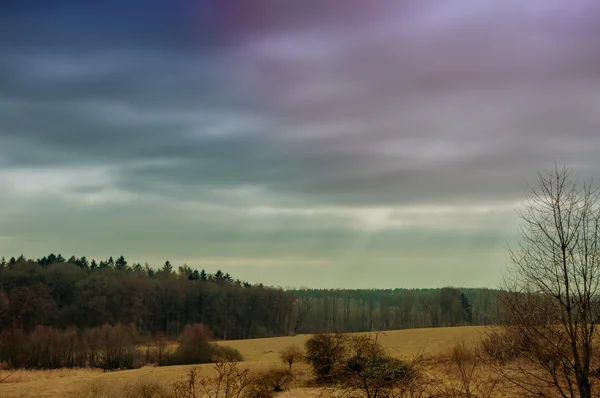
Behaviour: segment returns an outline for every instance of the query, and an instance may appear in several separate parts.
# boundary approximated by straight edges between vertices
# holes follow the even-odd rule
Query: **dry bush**
[[[421,373],[419,368],[422,362],[422,357],[418,356],[411,362],[406,361],[389,356],[377,340],[377,336],[374,337],[361,335],[350,337],[348,345],[348,357],[339,380],[340,389],[346,392],[347,396],[353,396],[360,394],[368,398],[387,397],[421,397],[424,393],[428,384],[425,377]]]
[[[187,379],[177,382],[173,386],[174,392],[173,394],[174,398],[197,398],[201,397],[216,398],[240,398],[244,392],[246,392],[252,381],[249,375],[249,370],[240,370],[236,361],[232,361],[218,360],[214,365],[217,375],[212,377],[200,378],[198,369],[191,369],[188,373]]]
[[[273,368],[253,376],[252,381],[248,389],[243,396],[246,398],[269,398],[274,397],[275,393],[287,390],[294,380],[294,375],[287,369],[283,368]]]
[[[186,325],[179,337],[179,344],[169,361],[169,364],[174,364],[178,365],[185,364],[198,364],[211,362],[213,354],[212,344],[213,336],[208,328],[201,324],[196,324],[192,325]]]
[[[137,351],[135,347],[135,340],[137,337],[137,329],[132,325],[127,326],[119,324],[115,326],[105,325],[101,327],[97,334],[100,340],[100,345],[101,349],[98,363],[99,367],[107,370],[126,369],[131,369],[135,368]]]
[[[232,347],[220,346],[212,342],[213,336],[209,329],[201,324],[195,324],[193,325],[187,325],[182,332],[179,338],[179,344],[176,350],[170,356],[166,362],[171,365],[196,364],[208,363],[217,358],[227,361],[240,361],[243,359],[241,353]]]
[[[212,348],[213,348],[213,359],[221,359],[227,361],[236,361],[238,362],[243,361],[243,357],[240,351],[232,347],[214,344]]]
[[[289,371],[291,371],[293,364],[299,362],[304,358],[304,354],[303,350],[299,347],[295,345],[289,345],[279,352],[279,357],[281,361],[289,366]]]
[[[315,377],[318,383],[331,383],[341,371],[345,363],[347,356],[347,346],[348,338],[345,334],[339,333],[329,333],[325,334],[315,334],[305,342],[306,355],[305,360],[311,365]]]
[[[501,362],[505,362],[519,358],[525,354],[532,351],[532,342],[527,335],[521,333],[515,328],[509,326],[501,329],[489,329],[481,342],[481,351],[491,359]]]
[[[169,354],[170,354],[169,347],[169,339],[162,333],[158,333],[155,337],[152,343],[146,346],[146,364],[154,363],[159,366],[163,366],[168,364]]]
[[[446,364],[444,372],[447,377],[445,381],[440,380],[436,385],[438,396],[444,398],[487,398],[492,397],[496,389],[500,379],[497,375],[490,374],[484,367],[484,360],[477,350],[468,346],[463,342],[457,342],[446,354],[443,359]]]

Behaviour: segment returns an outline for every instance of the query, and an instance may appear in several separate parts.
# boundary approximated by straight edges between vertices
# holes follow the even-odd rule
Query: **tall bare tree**
[[[524,361],[516,361],[516,368],[508,373],[513,381],[536,396],[554,396],[587,398],[598,395],[599,387],[593,374],[598,365],[594,357],[599,310],[600,262],[600,214],[599,191],[586,182],[572,176],[572,170],[556,166],[552,170],[539,174],[536,186],[531,187],[526,199],[518,213],[522,222],[517,246],[510,250],[511,268],[505,280],[505,292],[500,297],[509,325],[528,343]]]

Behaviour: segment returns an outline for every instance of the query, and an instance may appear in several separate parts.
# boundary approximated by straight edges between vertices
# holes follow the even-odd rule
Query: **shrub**
[[[532,350],[532,343],[526,336],[515,329],[511,328],[505,328],[507,329],[489,331],[485,337],[481,340],[481,348],[484,353],[491,358],[498,361],[503,362],[515,359],[521,357]]]
[[[230,361],[218,360],[213,367],[218,374],[213,377],[200,378],[198,369],[191,369],[188,373],[187,379],[174,383],[174,398],[197,398],[201,397],[218,398],[239,398],[247,391],[251,383],[248,369],[240,370],[237,365],[237,361]]]
[[[101,327],[99,333],[101,348],[101,352],[100,359],[98,363],[99,367],[107,370],[126,369],[131,369],[135,367],[135,357],[137,352],[134,343],[137,333],[136,329],[132,326],[126,326],[118,324],[114,327],[107,325]]]
[[[215,359],[219,359],[227,361],[240,361],[243,359],[241,353],[232,347],[220,346],[212,342],[212,334],[208,328],[201,324],[194,325],[187,325],[182,332],[179,338],[179,345],[167,362],[172,365],[212,363]]]
[[[243,396],[246,398],[270,398],[274,396],[276,392],[281,392],[287,389],[294,379],[292,372],[287,369],[274,368],[259,374],[253,377],[248,389]]]
[[[290,345],[292,346],[285,347],[279,354],[281,361],[289,366],[289,371],[291,371],[294,363],[301,361],[304,356],[303,350],[299,347],[295,345]]]
[[[484,368],[482,358],[476,350],[468,346],[463,342],[457,342],[454,346],[450,348],[444,358],[447,365],[444,370],[447,377],[437,383],[438,396],[444,398],[469,397],[475,397],[490,398],[494,393],[500,379]]]
[[[339,333],[332,333],[328,334],[315,334],[305,343],[306,353],[306,360],[311,366],[318,383],[327,383],[332,382],[344,366],[347,355],[347,345],[348,339],[346,335]]]
[[[368,397],[393,396],[395,390],[408,384],[415,372],[413,364],[387,355],[377,340],[367,336],[358,336],[350,339],[348,345],[349,357],[344,368],[340,380],[345,389],[351,392],[360,391]]]
[[[212,346],[213,353],[212,354],[212,359],[222,359],[228,361],[236,361],[238,362],[243,361],[243,357],[240,351],[232,347],[219,345],[214,343]]]
[[[192,325],[186,325],[179,338],[179,345],[175,351],[173,360],[178,364],[198,364],[211,362],[213,353],[212,344],[211,342],[213,338],[212,334],[208,328],[201,324],[196,324]]]

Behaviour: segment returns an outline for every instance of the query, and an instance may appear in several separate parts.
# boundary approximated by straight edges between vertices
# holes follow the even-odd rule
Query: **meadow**
[[[140,369],[110,372],[85,369],[66,369],[47,371],[20,370],[9,376],[4,382],[0,383],[0,397],[12,398],[21,397],[53,397],[75,396],[77,391],[94,391],[95,396],[110,397],[116,395],[116,391],[128,384],[151,381],[168,384],[183,379],[191,368],[198,367],[201,371],[201,375],[211,375],[213,371],[212,364],[160,367],[145,367]],[[381,332],[377,333],[377,339],[393,357],[409,359],[421,353],[431,359],[429,366],[434,372],[437,365],[434,359],[444,354],[459,341],[469,345],[475,345],[481,338],[485,330],[483,327],[454,327],[446,328],[411,329]],[[273,366],[280,365],[279,352],[285,347],[292,345],[303,346],[311,335],[298,335],[296,336],[245,340],[223,341],[220,344],[238,349],[244,357],[244,362],[239,366],[256,371],[265,370]],[[322,391],[304,386],[310,378],[310,370],[306,364],[298,364],[295,368],[297,379],[293,388],[280,394],[281,398],[290,397],[321,396]],[[8,371],[0,371],[0,380],[8,375]]]

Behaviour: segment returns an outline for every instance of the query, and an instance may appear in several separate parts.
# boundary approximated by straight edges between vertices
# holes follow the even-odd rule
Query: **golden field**
[[[17,397],[62,397],[89,385],[93,385],[104,391],[102,396],[111,397],[111,388],[119,388],[126,384],[144,381],[171,383],[182,379],[190,368],[199,366],[206,375],[212,373],[212,364],[163,367],[147,367],[139,369],[115,372],[104,372],[96,370],[78,369],[66,369],[47,371],[28,371],[20,370],[14,373],[0,385],[0,397],[10,398]],[[381,343],[393,356],[410,359],[422,351],[427,355],[433,356],[445,353],[450,348],[460,341],[470,344],[478,342],[482,336],[485,329],[481,327],[457,327],[449,328],[414,329],[380,332],[378,338]],[[303,346],[309,335],[299,335],[297,336],[220,342],[220,344],[236,348],[241,352],[245,360],[240,366],[256,370],[262,370],[280,364],[278,354],[280,350],[289,345]],[[278,395],[283,398],[290,397],[319,396],[319,391],[298,387]],[[306,365],[300,364],[295,368],[300,382],[310,379],[309,370]],[[0,380],[10,372],[0,370]]]

